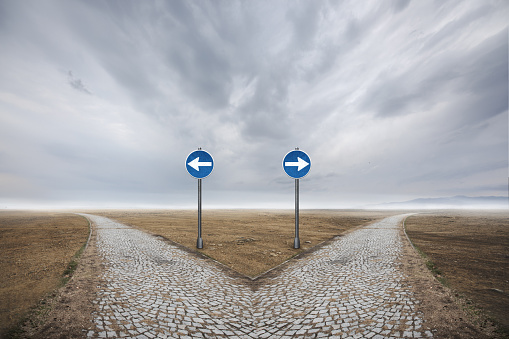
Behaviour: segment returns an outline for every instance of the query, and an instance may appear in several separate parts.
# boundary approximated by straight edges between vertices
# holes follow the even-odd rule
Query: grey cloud
[[[250,138],[268,137],[272,139],[280,139],[285,137],[288,132],[288,110],[286,106],[288,91],[288,78],[284,65],[281,69],[275,68],[269,72],[262,74],[258,80],[254,95],[247,103],[240,107],[238,111],[239,117],[243,122],[243,129]]]
[[[447,165],[447,153],[441,158],[443,166],[421,174],[417,176],[410,176],[399,182],[403,184],[423,182],[432,182],[438,180],[447,181],[460,178],[464,178],[476,174],[494,170],[507,168],[507,161],[502,160],[493,160],[489,162],[485,162],[475,163],[459,171],[455,163]],[[457,159],[449,159],[450,162]]]
[[[206,4],[200,6],[187,2],[165,2],[156,10],[149,3],[123,4],[121,14],[117,13],[118,8],[100,8],[88,18],[81,19],[81,32],[89,47],[93,49],[103,65],[118,81],[119,85],[125,87],[136,100],[132,100],[144,110],[152,112],[151,101],[164,101],[166,94],[162,88],[169,84],[188,97],[192,97],[194,103],[203,109],[215,110],[227,107],[231,85],[231,78],[233,70],[241,67],[247,54],[243,50],[249,42],[249,38],[243,40],[232,34],[223,36],[224,32],[238,29],[235,22],[228,17],[229,13],[212,13],[220,15],[218,20],[212,20],[208,13],[215,8]],[[122,20],[110,21],[109,16],[119,16]],[[89,31],[88,26],[92,24],[100,28]],[[145,25],[149,21],[154,25]],[[102,16],[102,20],[96,19]]]
[[[280,168],[283,154],[298,146],[310,153],[314,167],[302,186],[310,200],[335,202],[363,196],[368,200],[377,195],[432,194],[442,188],[462,190],[500,187],[508,178],[492,178],[494,172],[499,173],[507,155],[507,131],[500,128],[507,108],[507,23],[499,12],[508,11],[506,2],[394,2],[294,1],[222,1],[212,2],[152,1],[0,2],[0,44],[7,47],[0,56],[0,130],[9,132],[0,134],[0,190],[16,197],[49,196],[64,199],[85,196],[90,199],[137,201],[188,201],[194,207],[196,182],[185,172],[184,157],[199,145],[212,153],[217,163],[213,174],[206,181],[207,194],[235,206],[237,195],[262,197],[268,207],[283,196],[292,199],[292,182]],[[460,179],[473,177],[477,182],[463,185]],[[19,195],[15,192],[10,180],[20,184]],[[70,69],[66,83],[61,76]]]
[[[200,38],[194,37],[187,40],[185,45],[177,46],[170,51],[168,57],[171,64],[179,73],[179,78],[177,81],[182,84],[190,96],[195,96],[203,108],[213,108],[211,109],[223,108],[227,105],[229,96],[229,85],[231,81],[229,75],[228,64],[209,46],[200,42]]]
[[[473,24],[480,19],[486,16],[489,16],[493,11],[498,9],[498,5],[494,3],[485,2],[477,6],[472,6],[466,14],[461,16],[455,17],[430,37],[427,40],[423,45],[421,49],[424,53],[429,50],[432,50],[438,48],[454,41],[453,39],[458,35],[468,26]],[[445,5],[448,6],[450,11],[461,10],[456,7],[460,7],[461,3],[455,2],[450,2]]]
[[[508,78],[508,33],[507,28],[497,34],[487,39],[474,50],[467,62],[465,73],[465,79],[461,84],[460,89],[465,91],[471,96],[462,106],[465,116],[465,122],[470,123],[489,118],[493,116],[507,111],[508,107],[508,95],[509,91]]]
[[[158,73],[158,62],[154,62],[153,50],[150,30],[143,23],[143,19],[150,20],[144,16],[145,11],[134,3],[127,2],[118,6],[113,2],[102,3],[76,2],[57,9],[66,12],[65,23],[69,29],[69,35],[73,37],[73,41],[69,41],[92,62],[96,62],[116,81],[118,86],[128,93],[133,103],[143,110],[146,106],[162,96],[156,79],[162,75]],[[150,17],[150,12],[145,14]]]
[[[418,65],[414,68],[408,69],[401,73],[397,74],[387,71],[381,72],[365,95],[362,107],[363,109],[375,112],[378,117],[392,117],[400,115],[406,115],[418,112],[433,105],[440,100],[436,97],[443,94],[443,90],[447,88],[451,81],[454,81],[459,75],[457,72],[449,68],[453,62],[446,62],[444,65],[444,60],[440,60],[440,63],[424,65]]]
[[[105,138],[95,139],[89,137],[89,133],[79,133],[81,137],[86,138],[89,142],[85,144],[80,143],[79,140],[70,140],[66,143],[56,142],[47,142],[41,146],[45,163],[52,166],[40,169],[41,184],[46,183],[51,183],[50,189],[61,190],[80,190],[84,186],[88,190],[110,190],[118,192],[163,193],[168,190],[169,185],[161,184],[160,179],[162,177],[156,166],[158,162],[153,156],[125,150],[120,146]],[[93,165],[94,171],[90,170]]]
[[[360,15],[353,15],[344,19],[347,23],[342,44],[351,49],[365,41],[371,36],[372,37],[376,36],[376,28],[381,22],[385,22],[390,16],[388,16],[388,12],[390,12],[390,6],[387,6],[382,3],[377,3],[370,7]],[[348,7],[341,8],[342,11],[348,11]],[[375,40],[372,42],[380,42]]]
[[[321,18],[321,14],[323,2],[300,2],[300,6],[295,6],[290,8],[286,15],[292,24],[293,28],[293,37],[294,41],[292,47],[298,50],[301,49],[311,49],[315,44],[316,35],[319,28],[319,22]]]
[[[395,12],[399,12],[405,10],[403,9],[407,8],[410,3],[410,0],[393,0],[392,3],[393,9]]]
[[[257,84],[252,98],[237,109],[236,113],[242,121],[242,125],[246,135],[252,139],[266,138],[276,140],[286,140],[296,133],[295,128],[290,127],[299,123],[295,116],[295,112],[290,112],[289,101],[289,90],[293,83],[303,80],[309,82],[325,74],[335,63],[338,57],[337,43],[329,41],[319,41],[318,36],[324,13],[328,8],[325,2],[300,2],[298,6],[291,7],[286,13],[281,13],[280,21],[289,20],[289,29],[292,35],[292,39],[287,41],[285,45],[281,46],[279,54],[266,56],[260,60],[256,66],[258,69]],[[317,54],[319,59],[309,65],[302,65],[302,60],[306,59],[308,51],[312,51]],[[266,13],[271,12],[266,7]]]
[[[261,33],[257,31],[260,23],[253,19],[253,15],[257,13],[258,9],[250,7],[248,3],[240,2],[218,7],[211,5],[193,6],[186,3],[185,8],[179,8],[178,12],[184,11],[183,18],[179,26],[165,29],[168,39],[163,45],[160,50],[168,68],[172,69],[178,76],[178,82],[186,94],[194,98],[201,108],[214,110],[227,108],[232,88],[233,76],[252,77],[252,74],[261,68],[263,47],[257,45]],[[163,28],[167,24],[165,20],[162,24]]]
[[[87,94],[92,94],[85,86],[82,81],[81,79],[75,79],[72,73],[72,71],[69,71],[68,74],[68,82],[71,86],[73,88],[79,91],[83,92]]]
[[[408,69],[401,74],[382,73],[367,93],[364,100],[364,108],[376,112],[377,117],[390,117],[422,112],[443,101],[453,102],[457,108],[462,107],[464,117],[474,116],[486,118],[507,110],[507,30],[505,29],[496,35],[485,40],[482,44],[467,51],[458,51],[440,59],[425,60],[415,68]],[[457,103],[452,100],[462,94],[464,95]]]

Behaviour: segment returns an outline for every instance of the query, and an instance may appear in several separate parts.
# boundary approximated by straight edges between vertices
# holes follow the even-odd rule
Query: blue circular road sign
[[[190,175],[196,178],[201,179],[207,177],[211,173],[213,169],[214,163],[212,156],[207,152],[203,150],[196,150],[189,154],[186,160],[185,165],[186,163],[186,168]]]
[[[311,161],[308,155],[304,152],[300,150],[293,150],[286,154],[283,160],[283,168],[287,175],[293,178],[298,179],[303,177],[307,175],[310,170],[311,166]]]

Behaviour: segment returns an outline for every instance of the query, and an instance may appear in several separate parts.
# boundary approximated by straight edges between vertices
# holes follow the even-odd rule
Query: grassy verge
[[[81,256],[88,244],[88,239],[82,246],[74,255],[68,265],[65,271],[63,272],[60,287],[65,286],[73,276],[76,269],[78,265],[79,260]],[[89,235],[91,231],[91,226],[89,223]]]
[[[89,233],[87,240],[73,256],[61,276],[60,284],[54,290],[43,297],[36,305],[29,309],[25,315],[13,326],[6,331],[4,338],[9,339],[15,339],[26,338],[27,334],[25,329],[26,327],[35,328],[40,325],[52,309],[52,307],[58,294],[57,290],[65,286],[70,280],[74,274],[80,258],[88,244],[92,230],[90,222],[84,217],[88,221]]]
[[[411,240],[406,231],[406,218],[403,223],[404,230],[407,237],[407,238],[412,246],[417,252],[425,262],[425,264],[429,271],[432,273],[433,277],[443,285],[447,287],[450,287],[448,283],[446,278],[443,273],[436,265],[428,256],[428,255],[423,251]]]

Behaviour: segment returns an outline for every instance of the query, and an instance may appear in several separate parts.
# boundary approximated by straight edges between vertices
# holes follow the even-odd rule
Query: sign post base
[[[300,240],[297,236],[294,240],[294,249],[299,249],[300,247]]]

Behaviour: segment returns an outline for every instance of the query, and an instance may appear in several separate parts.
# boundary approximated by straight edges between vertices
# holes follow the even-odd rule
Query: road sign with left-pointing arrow
[[[308,155],[304,152],[300,150],[293,150],[286,154],[283,160],[283,168],[287,175],[293,178],[298,179],[303,177],[307,175],[310,169],[311,165],[311,161]]]
[[[203,150],[196,150],[189,154],[186,160],[186,168],[190,175],[196,178],[201,179],[206,177],[212,172],[214,163],[212,156],[207,152]]]

